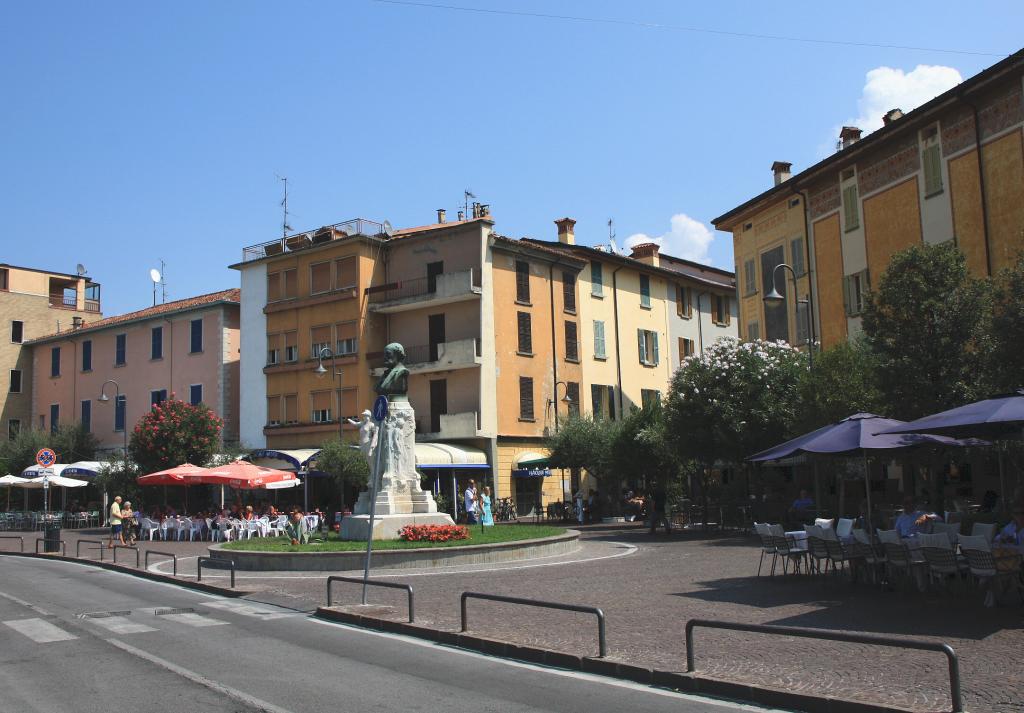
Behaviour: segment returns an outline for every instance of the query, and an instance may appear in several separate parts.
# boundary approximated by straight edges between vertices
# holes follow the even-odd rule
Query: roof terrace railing
[[[357,218],[339,223],[303,232],[297,233],[278,239],[253,245],[243,248],[242,262],[248,262],[288,252],[294,252],[329,241],[357,235],[373,237],[386,237],[384,224],[361,218]]]

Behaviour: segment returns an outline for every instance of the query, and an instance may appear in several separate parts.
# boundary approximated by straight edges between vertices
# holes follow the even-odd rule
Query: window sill
[[[944,187],[937,190],[924,195],[925,201],[926,200],[944,193]]]
[[[569,363],[579,364],[581,359],[577,358],[573,358],[567,357],[566,356],[565,361]]]
[[[648,305],[640,304],[640,308],[648,311],[652,310],[652,306],[650,305]]]
[[[79,371],[84,374],[92,373],[92,369],[83,369]]]
[[[860,225],[859,224],[851,227],[845,227],[844,229],[844,233],[848,233],[853,232],[859,229]]]
[[[515,353],[519,356],[523,356],[526,357],[533,358],[534,354],[535,353],[529,352],[518,351]]]
[[[519,422],[530,423],[535,423],[537,419],[533,418],[525,418],[521,416],[518,419]]]
[[[680,319],[688,320],[692,318],[692,313],[690,314],[681,314],[677,312],[677,317]]]
[[[148,360],[151,362],[158,362],[163,361],[163,357],[152,357]]]
[[[641,362],[641,366],[645,368],[648,368],[653,369],[658,367],[660,365],[657,363],[649,363]]]
[[[204,350],[200,350],[196,351],[191,351],[187,354],[192,355],[200,355],[204,353]]]
[[[126,366],[126,363],[119,363],[121,364],[115,363],[113,366],[113,368],[122,368]]]
[[[59,374],[53,374],[51,373],[49,378],[53,379],[57,379],[61,377],[61,375]]]
[[[600,355],[594,355],[593,359],[600,361],[607,361],[608,357],[603,355],[599,356]]]
[[[603,300],[604,296],[603,292],[601,293],[596,293],[592,292],[591,295],[592,298],[597,299]]]
[[[517,305],[523,306],[532,307],[532,302],[528,301],[521,300],[517,298],[514,303]]]

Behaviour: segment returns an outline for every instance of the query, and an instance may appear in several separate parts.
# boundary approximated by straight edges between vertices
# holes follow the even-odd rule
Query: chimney
[[[772,164],[771,169],[774,175],[774,185],[777,186],[783,182],[790,179],[791,175],[791,169],[792,163],[780,161],[776,161]]]
[[[480,209],[480,217],[490,217],[490,208],[489,204],[481,204]]]
[[[437,223],[441,224],[445,224],[446,214],[446,210],[442,208],[443,209],[437,209]]]
[[[472,211],[472,215],[473,219],[480,218],[480,209],[481,205],[478,201],[471,204]]]
[[[461,222],[465,219],[465,215],[464,211],[459,210],[457,214],[458,218],[458,221]]]
[[[844,126],[840,133],[841,148],[845,149],[857,142],[861,137],[862,132],[858,127]]]
[[[558,229],[558,241],[564,244],[571,245],[575,245],[574,228],[576,222],[573,218],[565,217],[554,221]]]
[[[659,258],[660,246],[652,241],[647,243],[641,243],[632,247],[631,258],[648,265],[656,267],[660,267],[660,256]]]
[[[892,122],[900,118],[904,115],[901,109],[895,108],[890,110],[883,115],[883,124],[887,126]]]
[[[83,326],[84,320],[81,316],[75,315],[72,319],[72,330],[78,330]]]

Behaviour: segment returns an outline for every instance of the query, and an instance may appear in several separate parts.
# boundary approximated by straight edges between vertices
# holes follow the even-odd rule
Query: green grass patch
[[[482,530],[479,526],[469,526],[470,539],[442,542],[408,542],[400,540],[374,540],[374,550],[413,549],[440,547],[453,547],[500,543],[549,537],[563,534],[567,528],[553,526],[525,524],[509,524],[487,527]],[[367,543],[363,540],[343,540],[335,533],[331,533],[324,542],[312,542],[308,545],[292,546],[286,537],[268,538],[256,538],[226,543],[222,548],[229,550],[277,552],[329,552],[364,551]]]

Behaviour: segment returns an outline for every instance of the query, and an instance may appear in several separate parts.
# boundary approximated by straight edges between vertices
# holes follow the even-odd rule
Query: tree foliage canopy
[[[603,490],[606,481],[614,472],[614,444],[620,430],[620,422],[576,416],[572,416],[561,423],[560,428],[546,439],[551,464],[557,467],[585,469],[600,483]]]
[[[815,356],[813,369],[809,369],[800,385],[800,410],[796,426],[798,433],[808,432],[840,420],[858,412],[869,412],[883,415],[888,409],[883,402],[882,395],[876,384],[876,359],[862,339],[850,342],[841,342]]]
[[[362,486],[367,484],[369,479],[369,466],[361,451],[339,437],[335,436],[322,444],[321,449],[316,461],[316,469],[328,474],[335,480],[339,487],[344,488],[348,485]]]
[[[57,462],[64,464],[94,459],[98,442],[95,436],[76,423],[59,427],[55,434],[47,430],[31,429],[22,430],[12,439],[0,444],[0,475],[9,473],[19,475],[25,469],[35,464],[35,455],[41,448],[48,447],[54,450],[57,455]]]
[[[987,371],[990,391],[1005,392],[1024,386],[1024,252],[1013,266],[1002,271],[994,282],[993,309],[991,328],[992,347]]]
[[[217,448],[223,421],[204,404],[193,405],[173,398],[154,406],[135,426],[129,442],[129,456],[138,466],[142,474],[152,473],[184,463],[205,466],[210,463]]]

